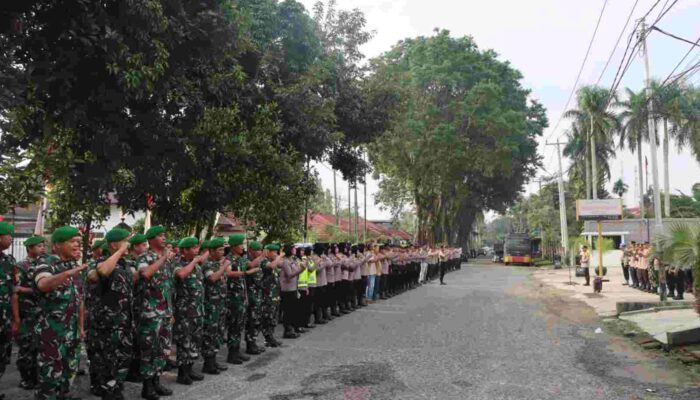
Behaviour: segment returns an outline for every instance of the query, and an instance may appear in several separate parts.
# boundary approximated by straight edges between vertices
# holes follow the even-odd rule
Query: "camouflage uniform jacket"
[[[209,260],[202,265],[202,271],[204,278],[204,291],[207,302],[211,302],[219,304],[225,300],[226,290],[226,279],[224,274],[219,280],[212,282],[209,279],[210,276],[218,271],[222,262]]]
[[[34,287],[35,269],[36,265],[48,262],[46,256],[42,255],[35,259],[27,257],[21,262],[17,264],[14,283],[15,287],[21,287],[33,289],[33,293],[18,293],[19,299],[19,303],[20,315],[22,319],[29,317],[36,317],[40,310],[38,293],[34,291]]]
[[[176,278],[176,290],[175,311],[178,319],[200,318],[204,316],[204,287],[202,269],[201,265],[196,265],[191,273],[182,280]],[[181,258],[173,271],[175,273],[191,262]]]
[[[94,310],[95,314],[93,318],[94,327],[98,329],[131,329],[133,322],[133,310],[134,288],[133,274],[136,270],[135,262],[131,258],[123,257],[117,263],[117,265],[109,276],[105,277],[98,274],[100,280],[96,285],[96,293],[99,297],[99,301]],[[99,259],[96,263],[96,265],[105,261],[109,258],[105,256]]]
[[[227,294],[229,299],[238,298],[247,300],[246,285],[245,277],[240,278],[228,278],[226,281],[226,286]],[[240,256],[232,255],[229,256],[232,267],[232,271],[238,271],[245,272],[247,268],[248,259],[246,255]]]
[[[70,277],[60,286],[49,292],[39,292],[37,284],[43,277],[54,276],[77,267],[77,262],[73,260],[64,261],[54,257],[46,258],[46,262],[39,264],[35,267],[35,279],[33,287],[39,295],[39,304],[40,310],[39,323],[36,328],[37,333],[41,335],[45,330],[52,331],[61,337],[63,341],[77,341],[79,337],[78,323],[80,304],[80,296],[75,281],[76,277]]]
[[[137,295],[136,300],[139,304],[137,308],[141,318],[170,318],[173,314],[173,288],[174,280],[172,267],[172,263],[166,260],[156,272],[147,280],[142,274],[137,284]],[[140,256],[137,262],[137,268],[140,271],[157,261],[160,257],[154,250],[149,250]]]
[[[11,298],[14,291],[14,272],[16,265],[15,259],[10,255],[4,253],[0,253],[0,331],[8,329],[12,320],[11,313]]]
[[[280,295],[279,284],[279,270],[275,268],[276,269],[269,268],[270,260],[266,260],[261,264],[262,270],[262,277],[260,282],[261,284],[263,296],[266,298],[270,298],[274,300],[279,300]]]

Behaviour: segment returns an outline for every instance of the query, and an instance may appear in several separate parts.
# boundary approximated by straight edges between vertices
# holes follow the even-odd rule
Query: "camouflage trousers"
[[[205,301],[205,311],[202,346],[202,354],[204,358],[213,357],[216,355],[224,341],[225,335],[226,313],[225,304],[221,301],[210,301]]]
[[[267,296],[263,296],[261,307],[261,330],[265,339],[274,336],[274,331],[278,323],[279,310],[280,304],[280,299]]]
[[[71,383],[75,377],[79,363],[80,351],[80,342],[77,318],[71,326],[61,326],[59,322],[47,324],[43,323],[37,326],[37,334],[39,338],[39,350],[37,359],[38,373],[38,386],[35,393],[35,400],[56,400],[64,397],[69,392]]]
[[[138,324],[137,340],[140,352],[140,374],[145,379],[150,379],[159,376],[162,372],[165,366],[171,350],[172,338],[172,326],[170,317],[155,317],[153,318],[142,318]]]
[[[244,329],[246,325],[246,305],[243,298],[238,296],[229,300],[228,304],[226,325],[227,331],[227,347],[235,347],[240,346],[241,338]]]
[[[133,351],[133,342],[132,329],[117,328],[115,329],[96,329],[93,335],[91,334],[92,359],[90,360],[91,368],[95,367],[95,373],[96,383],[100,385],[106,392],[111,392],[119,386],[126,378]]]
[[[11,326],[9,318],[5,321],[0,321],[0,379],[3,375],[6,367],[10,362],[11,358],[12,347],[11,336]]]
[[[245,339],[246,343],[254,343],[256,340],[260,330],[261,312],[261,300],[262,294],[260,290],[249,290],[248,295],[249,303],[247,309],[245,331]]]
[[[35,371],[37,367],[38,341],[38,338],[34,330],[37,323],[37,318],[34,316],[29,316],[25,315],[23,317],[16,343],[18,347],[18,354],[16,364],[19,371]]]
[[[190,365],[197,361],[200,355],[201,349],[203,329],[203,317],[189,317],[185,315],[178,315],[176,318],[173,337],[176,345],[176,361],[178,366]]]

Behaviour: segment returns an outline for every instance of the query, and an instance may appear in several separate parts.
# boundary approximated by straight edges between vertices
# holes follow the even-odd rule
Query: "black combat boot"
[[[288,339],[295,339],[299,337],[299,334],[295,332],[293,327],[291,325],[287,325],[284,327],[284,331],[283,338]]]
[[[202,371],[205,374],[216,375],[220,374],[220,370],[216,367],[215,358],[213,357],[206,357],[204,360]]]
[[[188,372],[188,366],[183,365],[178,367],[178,375],[176,381],[178,383],[185,385],[191,385],[193,382]]]
[[[144,379],[141,394],[141,398],[148,400],[159,400],[159,395],[157,394],[153,379]]]
[[[25,390],[31,390],[35,388],[35,383],[32,376],[32,372],[30,370],[24,369],[20,369],[19,372],[20,372],[21,380],[19,384],[19,387]]]
[[[262,353],[261,349],[258,347],[256,342],[247,342],[246,345],[246,353],[249,354],[254,355],[258,355]]]
[[[267,336],[265,336],[265,346],[274,348],[275,347],[279,347],[280,344],[276,340],[273,336],[269,335]]]
[[[237,352],[234,346],[230,346],[228,352],[227,360],[226,362],[231,364],[235,364],[238,365],[243,363],[243,359],[242,361],[237,355]]]
[[[237,356],[244,362],[246,362],[250,360],[250,356],[243,354],[240,350],[240,345],[239,345],[234,348],[236,348]]]
[[[220,372],[227,371],[228,369],[228,367],[224,365],[218,363],[216,357],[214,357],[214,364],[216,367]]]
[[[130,364],[128,372],[125,381],[135,383],[141,383],[143,380],[141,375],[139,369],[140,360],[133,360]]]
[[[173,391],[161,385],[160,380],[160,376],[157,376],[152,379],[153,383],[156,393],[160,396],[171,396],[173,393]]]
[[[195,372],[193,368],[193,364],[189,364],[187,368],[187,371],[192,381],[200,381],[204,380],[204,376],[200,374]]]

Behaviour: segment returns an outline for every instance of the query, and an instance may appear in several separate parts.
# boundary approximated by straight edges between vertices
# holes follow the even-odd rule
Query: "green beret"
[[[260,242],[256,241],[252,241],[251,243],[250,241],[248,246],[251,250],[258,251],[259,251],[263,249],[263,245]]]
[[[4,221],[0,221],[0,235],[7,235],[14,236],[14,226],[11,224]]]
[[[174,239],[170,241],[170,244],[174,247],[179,247],[179,241],[178,239]]]
[[[195,237],[187,237],[180,240],[178,246],[179,247],[183,249],[192,248],[190,247],[198,246],[199,242],[197,238]]]
[[[110,243],[112,242],[116,242],[124,240],[131,234],[128,230],[120,228],[115,228],[106,233],[105,238],[106,242]]]
[[[210,241],[208,240],[203,240],[200,246],[200,250],[205,250],[210,248]]]
[[[148,240],[152,239],[161,234],[165,233],[165,228],[162,226],[153,226],[146,231],[145,236],[147,240]]]
[[[25,247],[33,246],[45,242],[45,238],[42,236],[32,236],[24,241],[24,243],[23,243]]]
[[[107,242],[105,241],[104,240],[101,246],[101,247],[104,253],[105,252],[109,252],[109,246]]]
[[[101,247],[106,243],[104,240],[100,239],[94,241],[91,247],[91,250],[94,250]]]
[[[232,246],[242,245],[245,241],[245,235],[243,234],[234,234],[230,236],[229,235],[228,244]]]
[[[220,237],[216,237],[210,241],[210,245],[209,248],[212,249],[216,249],[222,247],[224,247],[225,243],[225,242],[224,238]]]
[[[60,243],[68,241],[75,237],[80,235],[79,229],[74,227],[68,226],[64,226],[56,229],[53,233],[51,239],[52,243]]]
[[[278,244],[268,244],[264,247],[266,250],[279,251],[280,247],[280,245]]]
[[[144,243],[147,241],[147,237],[143,234],[140,234],[140,233],[133,236],[129,239],[129,243],[133,245]]]

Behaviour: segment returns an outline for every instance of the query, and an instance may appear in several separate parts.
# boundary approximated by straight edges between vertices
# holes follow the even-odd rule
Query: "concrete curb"
[[[677,302],[672,302],[668,301],[664,302],[658,301],[656,302],[617,302],[616,305],[617,315],[622,315],[626,313],[641,311],[646,311],[650,309],[679,309],[692,308],[694,303],[689,301]]]
[[[663,311],[674,310],[689,309],[693,309],[692,305],[679,304],[681,305],[665,306],[661,306],[631,311],[623,312],[618,314],[619,317],[639,314],[648,313],[653,313]]]

